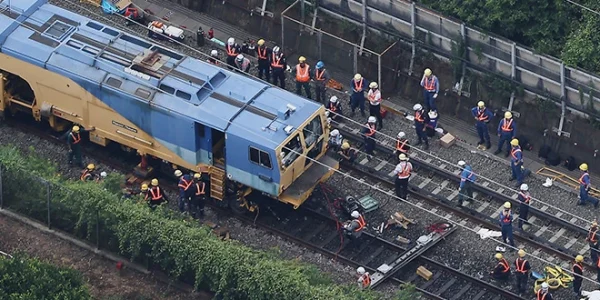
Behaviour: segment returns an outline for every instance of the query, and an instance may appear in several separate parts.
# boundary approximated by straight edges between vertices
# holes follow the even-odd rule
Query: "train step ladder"
[[[576,193],[579,194],[579,180],[563,173],[546,167],[541,167],[536,173],[536,174],[552,179],[553,181],[557,181],[575,189]],[[600,197],[600,190],[592,187],[589,192],[589,195],[597,198]]]
[[[404,267],[410,262],[418,257],[457,229],[457,227],[453,225],[444,223],[445,227],[445,230],[441,231],[440,230],[434,231],[427,235],[421,236],[417,241],[414,246],[403,253],[390,264],[383,264],[377,268],[377,272],[371,275],[371,283],[370,288],[373,289]]]
[[[210,196],[215,199],[219,200],[223,200],[225,188],[225,173],[223,169],[216,167],[212,166],[210,169]]]

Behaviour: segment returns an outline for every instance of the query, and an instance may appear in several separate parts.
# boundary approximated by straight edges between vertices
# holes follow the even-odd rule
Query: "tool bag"
[[[572,156],[570,156],[565,160],[564,165],[569,171],[573,171],[577,168],[577,164],[576,159]]]
[[[538,157],[546,159],[551,151],[551,147],[548,145],[543,145],[538,152]]]
[[[552,151],[547,155],[545,162],[545,163],[552,166],[556,166],[560,164],[561,160],[559,154]]]

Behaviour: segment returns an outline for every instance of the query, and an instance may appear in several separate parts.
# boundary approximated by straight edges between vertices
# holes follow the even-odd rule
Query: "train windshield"
[[[319,137],[323,135],[323,131],[321,118],[320,116],[316,116],[310,123],[305,126],[303,130],[303,134],[305,139],[305,146],[307,149],[309,148],[316,143],[319,138]]]

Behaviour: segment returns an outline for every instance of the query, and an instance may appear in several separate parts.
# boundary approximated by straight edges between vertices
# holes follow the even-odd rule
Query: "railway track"
[[[412,151],[410,157],[417,174],[409,179],[409,191],[420,199],[433,204],[460,217],[452,221],[462,224],[468,219],[491,229],[499,229],[497,220],[504,202],[511,202],[514,209],[519,206],[517,194],[500,186],[495,182],[480,178],[473,186],[474,193],[473,198],[465,202],[462,207],[457,207],[458,188],[460,170],[457,165],[450,165],[433,157]],[[575,217],[569,218],[566,214],[548,206],[542,208],[530,207],[530,213],[529,222],[533,225],[522,231],[514,230],[515,239],[533,245],[537,248],[532,254],[537,255],[544,252],[561,258],[563,267],[568,268],[574,256],[589,253],[589,246],[585,241],[588,224]],[[394,184],[392,174],[394,168],[397,163],[390,141],[377,142],[376,149],[376,155],[369,160],[366,154],[361,152],[353,165],[346,164],[344,168],[358,173],[363,177],[369,177],[378,182],[382,182],[393,189]],[[353,141],[355,145],[360,146],[363,140],[358,131],[358,126],[339,123],[338,129],[345,138]],[[587,260],[586,264],[591,268],[596,268]]]

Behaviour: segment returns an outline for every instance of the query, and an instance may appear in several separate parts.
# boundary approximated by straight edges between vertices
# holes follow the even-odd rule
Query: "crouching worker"
[[[357,281],[359,289],[366,289],[370,287],[371,282],[371,278],[369,272],[365,272],[367,271],[362,267],[358,267],[360,268],[357,268],[357,275],[359,276]]]
[[[158,178],[157,180],[156,178],[151,180],[151,187],[148,192],[146,200],[147,200],[150,207],[153,210],[158,206],[163,203],[168,202],[168,199],[166,195],[163,191],[159,186]]]
[[[352,220],[349,220],[345,222],[343,228],[345,235],[349,237],[351,239],[356,239],[360,237],[364,228],[366,227],[366,223],[363,216],[357,211],[353,211],[351,214]]]
[[[334,151],[339,151],[341,146],[343,142],[343,138],[342,136],[337,129],[335,129],[330,132],[330,136],[328,144],[328,147]]]
[[[357,157],[358,151],[350,146],[349,142],[345,141],[341,144],[341,149],[337,152],[340,157],[340,161],[343,160],[353,163]]]
[[[498,262],[495,268],[494,269],[490,274],[494,279],[501,280],[505,280],[509,278],[511,272],[510,271],[510,266],[508,262],[503,256],[501,253],[496,253],[495,257]]]

